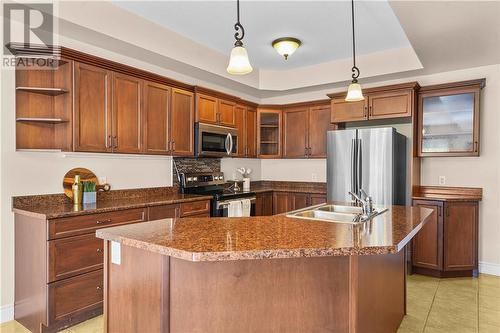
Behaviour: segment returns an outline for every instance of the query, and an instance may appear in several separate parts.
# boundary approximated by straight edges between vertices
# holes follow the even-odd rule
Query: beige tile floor
[[[397,333],[467,333],[471,332],[482,333],[500,333],[500,277],[482,275],[478,278],[465,278],[443,279],[432,278],[419,275],[408,276],[407,305],[407,313]],[[100,316],[64,330],[63,333],[103,333],[103,318]],[[24,333],[28,332],[24,327],[15,321],[11,321],[0,325],[0,333]]]

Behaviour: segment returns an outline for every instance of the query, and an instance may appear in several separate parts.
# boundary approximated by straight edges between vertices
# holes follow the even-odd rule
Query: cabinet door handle
[[[175,151],[176,150],[175,145],[175,140],[173,140],[172,143],[172,151]]]
[[[102,287],[101,286],[97,286],[96,289],[97,291],[101,291],[102,289]]]
[[[99,253],[103,252],[102,251],[102,249],[98,248],[97,248],[96,252]]]
[[[438,213],[438,217],[441,217],[442,215],[442,211],[440,210],[442,210],[441,206],[438,206],[437,209]]]
[[[113,136],[113,148],[118,148],[118,140],[117,136]]]
[[[478,143],[476,140],[474,143],[474,152],[478,152]]]
[[[369,106],[369,116],[372,116],[373,115],[372,106]]]
[[[105,148],[113,148],[111,147],[112,143],[112,139],[111,135],[108,135],[106,139]]]
[[[366,117],[367,117],[367,115],[368,107],[366,106],[364,106],[364,111],[363,116]]]
[[[97,219],[96,224],[99,224],[97,225],[107,223],[111,222],[111,219],[107,219],[105,220],[98,220]]]

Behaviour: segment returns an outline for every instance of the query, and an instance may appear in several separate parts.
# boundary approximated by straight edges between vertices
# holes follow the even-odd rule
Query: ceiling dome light
[[[245,34],[244,29],[240,22],[239,0],[237,0],[237,21],[234,27],[236,31],[234,36],[236,40],[230,56],[229,64],[227,68],[227,73],[235,75],[242,75],[250,73],[253,69],[250,63],[248,58],[248,54],[246,50],[243,46],[242,40]]]
[[[301,45],[301,41],[299,39],[291,37],[285,37],[274,40],[272,43],[273,48],[282,56],[284,56],[285,60],[287,60],[289,56],[293,54],[300,46]]]
[[[360,72],[356,64],[355,40],[355,26],[354,17],[355,19],[354,10],[354,0],[351,0],[352,27],[353,54],[352,80],[352,81],[348,88],[348,92],[345,101],[350,102],[361,101],[365,99],[362,93],[362,89],[360,85],[357,80],[360,74]]]

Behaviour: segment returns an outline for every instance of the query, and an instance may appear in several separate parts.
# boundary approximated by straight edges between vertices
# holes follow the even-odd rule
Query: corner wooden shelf
[[[70,121],[59,118],[30,118],[26,117],[24,118],[16,118],[16,121],[19,122],[30,122],[49,123],[53,124],[62,123],[66,123]]]
[[[69,92],[68,91],[68,90],[61,88],[56,88],[36,87],[16,87],[16,91],[21,91],[34,93],[47,95],[51,96],[55,96]]]

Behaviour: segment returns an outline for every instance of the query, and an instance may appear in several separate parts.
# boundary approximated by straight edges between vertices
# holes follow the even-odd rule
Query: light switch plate
[[[444,176],[439,176],[439,181],[438,179],[439,185],[445,185],[446,183],[446,177]]]
[[[121,265],[121,245],[119,242],[111,241],[111,261],[112,263],[117,265]]]

